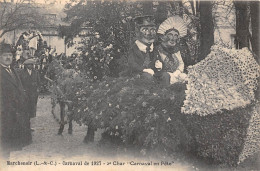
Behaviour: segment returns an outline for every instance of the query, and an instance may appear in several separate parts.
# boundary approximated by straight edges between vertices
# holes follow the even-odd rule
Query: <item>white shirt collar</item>
[[[2,65],[2,67],[7,68],[11,69],[10,68],[10,66],[11,65],[7,66],[0,63],[0,65]]]
[[[27,70],[30,76],[32,74],[32,70],[27,68]]]
[[[138,40],[136,40],[135,43],[139,49],[141,51],[145,53],[146,53],[146,51],[147,45],[144,44]],[[150,52],[152,52],[154,47],[153,42],[150,47]]]
[[[179,51],[173,54],[179,59],[182,59],[180,51]]]

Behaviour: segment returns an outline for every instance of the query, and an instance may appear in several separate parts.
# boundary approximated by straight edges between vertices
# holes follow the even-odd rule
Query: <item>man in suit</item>
[[[1,121],[0,144],[0,153],[4,158],[8,158],[11,151],[21,150],[25,146],[31,143],[32,140],[30,128],[30,123],[29,116],[27,110],[27,101],[24,90],[19,77],[15,70],[11,67],[10,67],[13,60],[12,47],[8,44],[0,44],[0,84],[1,88],[0,91],[1,113],[0,117]]]
[[[122,72],[125,73],[130,73],[130,75],[141,74],[141,75],[145,75],[147,77],[151,77],[154,73],[155,68],[154,63],[154,54],[153,50],[154,48],[154,44],[153,44],[156,38],[157,27],[156,26],[153,16],[141,16],[135,18],[136,30],[136,40],[132,46],[131,47],[128,53],[128,68],[127,72]]]
[[[32,118],[36,117],[36,110],[38,98],[38,94],[40,85],[40,78],[39,74],[37,70],[35,70],[33,66],[36,64],[36,60],[32,58],[25,60],[24,65],[24,69],[19,72],[19,75],[26,94],[28,98],[28,107],[30,118]]]

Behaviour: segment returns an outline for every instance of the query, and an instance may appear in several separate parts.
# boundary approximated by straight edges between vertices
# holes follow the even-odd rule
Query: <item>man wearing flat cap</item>
[[[131,75],[134,74],[141,74],[150,77],[154,74],[154,66],[151,65],[151,61],[153,61],[154,56],[153,52],[154,46],[154,42],[156,38],[156,34],[157,28],[153,16],[141,16],[135,18],[136,30],[136,40],[130,49],[128,55],[128,71]]]
[[[25,60],[23,64],[24,64],[24,69],[19,72],[20,78],[23,86],[25,90],[26,96],[27,94],[29,104],[28,107],[30,118],[32,118],[36,117],[36,109],[37,105],[39,88],[40,84],[40,77],[38,71],[34,69],[34,65],[36,64],[36,59],[32,58]]]
[[[25,93],[19,77],[15,70],[11,66],[13,59],[12,49],[10,45],[1,43],[0,46],[0,82],[1,90],[0,88],[1,114],[1,118],[0,148],[0,155],[4,158],[8,158],[11,151],[21,150],[22,148],[30,143],[32,139],[30,129],[30,125],[29,116],[27,110],[27,101]]]

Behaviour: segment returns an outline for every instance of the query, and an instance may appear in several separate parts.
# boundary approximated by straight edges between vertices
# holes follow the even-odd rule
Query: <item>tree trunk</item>
[[[212,13],[212,2],[208,1],[201,1],[199,6],[200,18],[200,31],[199,29],[200,35],[200,40],[199,55],[198,60],[200,61],[206,57],[210,52],[210,49],[211,47],[214,43],[214,27]]]
[[[234,1],[234,3],[236,11],[236,48],[239,49],[246,47],[249,47],[249,39],[250,35],[249,30],[249,22],[248,7],[248,2],[244,1]]]
[[[258,1],[253,1],[251,2],[250,3],[250,10],[251,20],[252,36],[251,40],[252,50],[257,56],[256,59],[259,63],[260,62],[259,57],[260,59],[259,48],[260,45],[259,40],[259,21],[260,19],[259,14],[260,2]]]

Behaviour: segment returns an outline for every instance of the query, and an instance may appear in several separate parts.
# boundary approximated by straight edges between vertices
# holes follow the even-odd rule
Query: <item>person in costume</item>
[[[147,77],[151,77],[154,73],[154,66],[151,65],[151,61],[153,61],[154,55],[154,44],[153,44],[156,38],[156,34],[157,28],[153,16],[139,16],[141,17],[137,17],[134,19],[136,26],[136,40],[131,47],[128,53],[128,71],[131,75],[136,74],[141,74],[146,76]]]
[[[187,28],[183,20],[183,19],[178,16],[174,16],[165,20],[159,27],[157,32],[159,36],[161,42],[157,48],[156,46],[156,55],[155,68],[161,72],[162,72],[161,75],[163,75],[162,80],[166,85],[169,84],[173,84],[177,82],[181,82],[186,80],[186,74],[184,74],[184,63],[182,57],[182,55],[180,49],[180,38],[184,37],[187,33]]]

